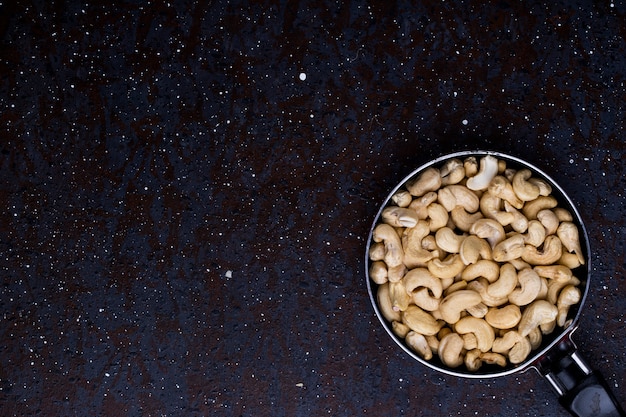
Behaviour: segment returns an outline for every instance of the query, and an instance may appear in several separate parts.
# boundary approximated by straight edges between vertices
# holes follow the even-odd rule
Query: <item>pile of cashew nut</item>
[[[580,281],[572,271],[585,263],[577,227],[570,212],[559,206],[550,186],[545,180],[533,176],[530,170],[508,168],[505,161],[488,154],[478,161],[475,157],[448,160],[439,167],[429,167],[392,196],[390,204],[383,209],[380,222],[374,228],[369,253],[369,276],[378,286],[376,292],[379,309],[394,331],[409,347],[427,361],[437,354],[443,364],[453,368],[465,365],[469,371],[479,370],[483,363],[502,365],[522,363],[541,343],[543,336],[569,324],[568,310],[581,300]]]

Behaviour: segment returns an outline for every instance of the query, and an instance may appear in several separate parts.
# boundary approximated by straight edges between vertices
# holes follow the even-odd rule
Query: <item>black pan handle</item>
[[[559,396],[559,401],[574,417],[626,417],[626,414],[600,373],[591,369],[579,354],[571,340],[567,339],[546,355],[540,362],[539,370],[542,374],[551,384]]]

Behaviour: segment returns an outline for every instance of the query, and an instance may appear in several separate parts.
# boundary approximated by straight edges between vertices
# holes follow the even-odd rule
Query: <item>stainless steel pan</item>
[[[401,181],[389,194],[381,205],[372,225],[367,243],[367,249],[372,242],[372,234],[375,227],[381,220],[381,214],[384,208],[390,205],[391,197],[408,182],[430,167],[440,167],[448,160],[454,158],[463,159],[472,155],[479,159],[487,154],[506,161],[507,167],[531,169],[533,175],[544,179],[552,186],[554,195],[559,202],[559,206],[566,208],[571,212],[578,227],[586,264],[578,268],[574,272],[581,282],[580,286],[582,293],[581,302],[569,310],[569,324],[564,328],[555,330],[552,334],[544,336],[541,346],[530,354],[526,360],[516,365],[509,364],[505,367],[494,365],[484,365],[476,372],[472,372],[463,367],[451,368],[442,363],[436,355],[429,361],[425,360],[408,347],[404,341],[393,332],[391,325],[384,317],[377,303],[376,292],[377,286],[369,277],[370,260],[366,249],[365,264],[367,288],[372,305],[381,323],[391,338],[413,359],[430,368],[446,374],[464,378],[482,378],[501,377],[534,369],[542,376],[548,380],[558,396],[561,404],[575,416],[615,417],[626,415],[600,374],[592,369],[583,359],[571,337],[577,328],[580,315],[584,312],[584,304],[589,290],[593,287],[591,269],[589,241],[583,221],[576,207],[563,189],[542,170],[518,158],[498,152],[486,151],[474,151],[449,154],[431,161],[418,168]]]

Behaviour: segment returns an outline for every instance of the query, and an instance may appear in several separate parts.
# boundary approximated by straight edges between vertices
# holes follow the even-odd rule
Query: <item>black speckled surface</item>
[[[146,416],[354,416],[359,415],[566,416],[549,384],[534,372],[495,379],[467,380],[443,376],[411,360],[386,335],[369,304],[363,267],[365,241],[379,204],[397,182],[423,162],[451,151],[479,148],[503,151],[526,159],[556,179],[578,205],[590,235],[594,281],[575,339],[584,357],[605,376],[623,405],[626,401],[624,210],[625,168],[624,119],[626,55],[626,6],[621,2],[461,2],[174,1],[122,2],[113,7],[99,2],[57,1],[3,1],[0,5],[0,265],[2,272],[0,291],[0,414],[7,416],[109,415]]]

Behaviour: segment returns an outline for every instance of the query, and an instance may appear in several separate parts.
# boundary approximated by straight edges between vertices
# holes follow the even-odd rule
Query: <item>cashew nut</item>
[[[532,220],[528,222],[528,227],[526,235],[524,237],[525,243],[533,246],[538,247],[544,242],[546,235],[546,229],[539,220]]]
[[[538,349],[541,345],[543,339],[543,335],[539,328],[534,328],[527,336],[531,345],[532,350]]]
[[[369,272],[370,278],[377,284],[383,284],[388,281],[387,268],[386,264],[382,261],[375,261],[370,264]]]
[[[433,297],[427,288],[422,288],[417,290],[412,293],[411,298],[414,304],[426,311],[432,312],[438,310],[440,305],[440,298]]]
[[[470,351],[477,348],[478,343],[477,342],[476,336],[472,333],[468,333],[461,335],[463,339],[464,343],[464,348],[468,351]]]
[[[389,289],[389,283],[384,283],[386,284],[379,285],[377,291],[377,303],[380,309],[381,313],[386,320],[390,322],[397,321],[401,321],[401,315],[399,311],[394,310],[391,301]]]
[[[571,253],[565,251],[565,252],[562,253],[561,257],[558,262],[558,263],[567,267],[571,269],[574,269],[582,265],[580,261],[581,261],[577,254]]]
[[[531,344],[528,338],[520,335],[517,331],[511,330],[506,333],[503,337],[494,340],[492,350],[497,353],[506,353],[509,359],[512,364],[518,364],[524,361],[530,353],[532,349]]]
[[[585,262],[582,252],[582,249],[580,243],[578,229],[574,223],[566,221],[560,224],[557,229],[557,235],[568,252],[576,254],[581,265]]]
[[[517,258],[521,257],[524,252],[525,248],[525,239],[523,235],[516,233],[506,239],[496,245],[493,250],[493,259],[498,262],[507,262]]]
[[[381,242],[377,242],[379,243],[372,243],[369,249],[369,256],[370,260],[375,261],[380,261],[384,260],[385,252],[385,247],[383,243]]]
[[[512,182],[512,186],[516,194],[519,198],[524,201],[531,201],[536,199],[539,195],[539,187],[532,183],[527,181],[532,175],[531,171],[527,169],[522,169],[517,171],[513,178]]]
[[[477,318],[472,316],[467,316],[460,319],[454,326],[455,331],[460,334],[472,333],[476,336],[477,342],[477,348],[484,352],[490,351],[495,338],[495,333],[493,327],[487,323],[484,319]]]
[[[487,293],[491,296],[497,298],[509,296],[517,286],[518,282],[517,272],[513,265],[509,263],[505,263],[499,268],[500,272],[498,279],[487,287]]]
[[[472,316],[478,318],[484,318],[489,309],[489,307],[487,306],[481,302],[481,303],[471,307],[469,307],[465,310]]]
[[[440,359],[446,366],[454,368],[463,364],[464,358],[463,354],[464,346],[462,337],[457,333],[448,333],[439,341],[438,354]]]
[[[476,263],[470,264],[461,272],[461,276],[462,280],[466,281],[470,281],[475,279],[479,277],[483,277],[487,279],[490,283],[496,281],[500,273],[500,268],[499,264],[491,260],[483,259],[479,259]]]
[[[527,179],[527,181],[534,185],[536,185],[539,189],[539,195],[543,196],[547,196],[551,194],[552,192],[552,187],[544,180],[540,178],[535,177],[531,177]]]
[[[482,352],[478,349],[472,349],[467,352],[465,356],[464,362],[466,367],[469,371],[477,371],[482,365],[482,357],[481,359]]]
[[[437,246],[446,252],[451,253],[458,253],[460,250],[460,246],[462,242],[466,235],[457,235],[451,228],[447,227],[443,227],[436,231],[435,235],[435,239]]]
[[[397,206],[402,207],[408,207],[412,201],[413,199],[412,195],[407,191],[403,190],[398,190],[391,198],[391,199]]]
[[[555,233],[560,223],[554,211],[547,209],[543,209],[545,210],[540,210],[537,214],[537,218],[545,228],[546,235],[550,235]]]
[[[537,219],[537,215],[539,211],[546,209],[551,209],[556,207],[558,203],[556,199],[552,196],[540,196],[535,199],[526,203],[522,209],[522,211],[529,221],[530,220]]]
[[[444,321],[450,324],[458,322],[461,316],[461,312],[472,306],[479,304],[482,300],[480,294],[474,291],[468,290],[458,290],[447,295],[441,302],[439,308],[439,312]]]
[[[456,184],[452,185],[449,185],[443,188],[438,191],[438,202],[450,213],[455,207],[460,206],[464,208],[468,212],[472,213],[477,211],[479,207],[479,199],[476,194],[465,186]]]
[[[440,174],[442,179],[442,185],[457,184],[466,177],[465,169],[462,161],[458,159],[454,158],[449,160],[444,164],[440,170]]]
[[[472,156],[465,158],[464,163],[465,173],[468,178],[475,176],[478,172],[479,166],[479,164],[476,158]]]
[[[470,235],[465,238],[461,244],[460,247],[459,253],[462,260],[465,265],[469,265],[475,263],[480,259],[484,259],[491,260],[492,258],[491,247],[487,241],[474,235]]]
[[[406,186],[407,189],[413,196],[418,197],[422,196],[428,192],[437,190],[441,185],[441,178],[439,169],[433,167],[429,167],[421,173],[419,177],[407,183]]]
[[[408,292],[407,292],[403,282],[399,281],[397,282],[393,282],[389,281],[389,295],[391,300],[392,308],[397,311],[405,311],[408,307],[411,301],[411,297]]]
[[[526,307],[522,314],[522,316],[518,325],[518,331],[522,336],[526,336],[534,329],[541,325],[554,321],[558,313],[557,307],[545,300],[536,300]]]
[[[474,222],[469,231],[470,233],[487,240],[492,248],[505,239],[505,234],[504,227],[494,219],[482,218]]]
[[[384,260],[388,267],[398,266],[398,265],[402,264],[404,255],[400,238],[393,227],[384,223],[380,223],[374,228],[372,238],[376,242],[383,242],[385,246],[385,253]]]
[[[571,213],[569,211],[562,207],[555,207],[553,210],[559,221],[560,222],[571,222],[573,221],[573,217]]]
[[[389,206],[384,209],[381,214],[381,217],[384,222],[394,227],[406,227],[410,228],[415,226],[419,219],[417,213],[413,210],[396,206]]]
[[[423,248],[422,244],[422,240],[429,234],[430,230],[428,224],[424,219],[417,222],[415,227],[404,229],[401,240],[404,251],[403,262],[410,269],[420,266],[425,266],[428,261],[434,258],[436,254]]]
[[[424,359],[428,360],[432,359],[433,354],[431,349],[424,335],[418,333],[413,331],[409,331],[405,337],[405,340],[408,346],[413,349],[416,353]]]
[[[464,232],[468,232],[473,224],[479,219],[483,218],[483,212],[469,213],[462,207],[458,206],[450,212],[450,217],[455,226],[460,230]]]
[[[476,175],[469,178],[466,183],[467,187],[471,190],[483,190],[487,188],[492,180],[498,173],[498,159],[490,155],[488,155],[480,159],[480,167],[479,171]]]
[[[387,270],[387,278],[389,282],[396,282],[400,281],[406,272],[407,268],[404,264],[400,264],[400,265],[393,267],[388,267]]]
[[[486,191],[480,198],[480,210],[486,218],[491,218],[499,222],[502,226],[506,226],[512,223],[514,219],[514,215],[501,209],[502,204],[502,199],[494,195],[490,191]]]
[[[435,276],[441,279],[446,279],[453,278],[464,270],[465,265],[459,254],[453,254],[442,260],[436,258],[428,262],[427,266],[429,271]]]
[[[496,365],[502,367],[506,366],[506,358],[501,354],[493,352],[486,352],[481,355],[481,359],[484,363]]]
[[[532,265],[548,265],[556,263],[561,258],[562,252],[562,244],[560,238],[554,235],[547,236],[543,244],[543,249],[541,250],[534,246],[530,245],[526,245],[521,256],[523,260]]]
[[[427,208],[429,205],[437,200],[437,192],[431,191],[422,196],[418,198],[413,199],[413,201],[409,204],[408,208],[415,211],[420,219],[425,219],[428,217],[428,213]]]
[[[489,192],[495,196],[507,202],[517,209],[521,209],[525,203],[517,196],[511,184],[505,177],[499,175],[494,177],[490,184],[488,188]]]
[[[525,215],[510,204],[506,201],[504,201],[504,208],[505,212],[512,214],[512,220],[510,223],[511,228],[515,231],[519,233],[525,233],[527,229],[528,225],[528,220]]]
[[[573,274],[571,269],[563,265],[550,265],[544,266],[540,265],[533,268],[537,274],[541,277],[547,278],[564,282],[568,281],[572,278]]]
[[[557,324],[562,327],[565,326],[570,307],[575,304],[579,303],[581,298],[581,293],[580,289],[572,285],[567,285],[560,293],[557,302],[557,307],[558,311],[557,316]]]
[[[410,328],[403,323],[398,321],[393,321],[392,324],[392,329],[393,331],[398,337],[405,338],[407,334],[411,331]]]
[[[574,276],[568,281],[551,280],[548,284],[548,293],[546,299],[553,304],[557,304],[560,293],[567,285],[571,285],[576,286],[580,285],[580,281],[577,277]]]
[[[482,302],[489,307],[495,307],[500,306],[508,302],[508,297],[494,297],[488,294],[487,290],[489,283],[485,278],[479,278],[474,280],[467,284],[467,290],[478,292],[480,295]]]
[[[436,203],[431,203],[427,208],[428,215],[429,221],[429,227],[431,232],[434,232],[439,229],[447,225],[449,217],[448,211],[440,204]]]
[[[443,324],[438,322],[432,315],[415,305],[410,305],[407,309],[402,312],[402,322],[414,331],[424,335],[434,335],[440,330]]]
[[[500,308],[490,308],[485,316],[485,320],[493,327],[497,329],[510,329],[514,327],[519,323],[522,314],[520,309],[517,305],[509,304]]]
[[[515,290],[508,296],[509,301],[514,304],[520,306],[525,306],[535,300],[541,289],[541,280],[538,274],[532,269],[524,269],[518,272],[517,276],[521,288]]]

